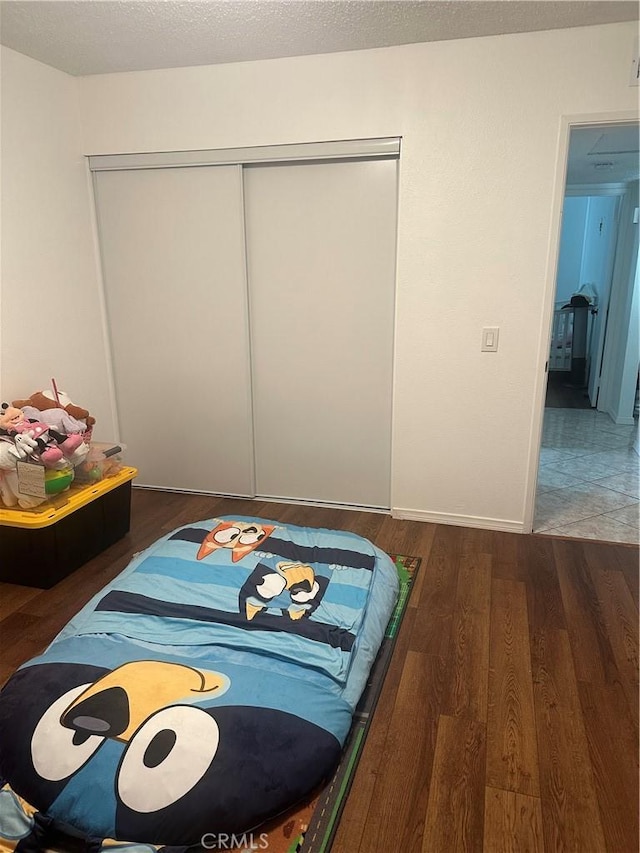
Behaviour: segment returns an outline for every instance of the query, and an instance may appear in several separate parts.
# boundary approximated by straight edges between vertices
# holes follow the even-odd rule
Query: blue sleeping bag
[[[177,529],[134,558],[127,568],[72,619],[42,655],[27,662],[10,678],[0,695],[0,835],[8,849],[32,850],[31,841],[50,839],[53,830],[79,836],[98,850],[111,839],[182,848],[198,844],[205,833],[245,833],[300,801],[333,772],[398,595],[397,571],[391,559],[366,539],[347,532],[306,528],[253,517],[220,517]]]

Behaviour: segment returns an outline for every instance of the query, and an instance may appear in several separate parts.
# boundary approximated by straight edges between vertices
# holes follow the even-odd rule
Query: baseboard
[[[370,505],[364,505],[345,503],[337,503],[322,501],[307,500],[288,497],[273,497],[257,495],[254,499],[258,501],[288,504],[298,506],[307,506],[361,512],[368,512],[388,515],[391,512],[389,508]]]
[[[275,497],[237,493],[236,494],[202,490],[187,489],[178,487],[169,487],[157,486],[134,483],[133,488],[137,489],[163,491],[172,493],[196,495],[229,499],[251,500],[255,502],[278,503],[302,506],[308,506],[324,508],[383,514],[390,514],[390,508],[370,505],[349,504],[299,499],[288,497]]]
[[[498,519],[492,518],[416,510],[394,507],[391,512],[393,519],[410,520],[473,528],[493,530],[504,532],[524,533],[524,522],[505,519]]]
[[[619,425],[634,425],[636,422],[634,417],[630,416],[618,416],[614,410],[606,409],[605,413],[610,417],[614,424]]]

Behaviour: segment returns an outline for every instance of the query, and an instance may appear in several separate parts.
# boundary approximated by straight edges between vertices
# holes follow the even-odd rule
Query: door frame
[[[634,187],[622,198],[618,240],[614,264],[608,320],[608,328],[615,333],[606,336],[603,354],[600,390],[597,411],[607,413],[614,423],[630,425],[634,424],[633,407],[637,382],[637,359],[633,358],[637,347],[637,331],[634,339],[634,308],[637,304],[635,281],[638,269],[638,240],[637,221],[632,219],[632,212],[638,209],[638,181],[633,181]]]
[[[543,296],[542,322],[540,326],[529,447],[529,460],[525,490],[525,502],[523,518],[523,533],[532,533],[535,510],[537,484],[548,373],[547,368],[552,329],[557,269],[561,232],[563,203],[565,194],[570,135],[573,128],[601,125],[623,124],[640,121],[640,110],[622,111],[572,115],[561,115],[559,124],[555,181],[551,210],[549,246]]]
[[[604,347],[606,337],[609,306],[611,294],[614,265],[619,233],[618,232],[620,217],[620,197],[617,197],[615,206],[613,232],[609,246],[609,256],[607,260],[607,275],[608,285],[606,298],[596,305],[597,314],[593,321],[593,335],[597,337],[590,347],[589,358],[588,396],[592,407],[596,407],[600,386],[600,377]]]

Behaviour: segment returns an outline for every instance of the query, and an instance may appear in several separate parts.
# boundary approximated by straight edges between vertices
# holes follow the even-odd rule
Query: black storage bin
[[[79,505],[70,511],[62,509],[60,519],[53,511],[50,522],[43,524],[34,513],[34,524],[31,528],[25,520],[26,512],[19,513],[21,526],[11,525],[11,511],[2,511],[0,527],[0,581],[47,589],[125,536],[130,528],[130,516],[132,479],[137,473],[136,469],[126,468],[114,477],[100,482],[95,486],[75,491],[73,499]]]

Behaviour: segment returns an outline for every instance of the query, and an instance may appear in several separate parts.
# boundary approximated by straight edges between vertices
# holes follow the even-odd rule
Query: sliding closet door
[[[127,459],[139,469],[139,485],[233,494],[253,495],[253,472],[248,333],[241,168],[237,166],[104,171],[96,174],[96,198],[117,406],[122,441],[127,445]]]
[[[245,167],[245,205],[251,332],[256,476],[257,495],[384,507],[390,506],[391,409],[397,190],[397,161],[380,160]]]

